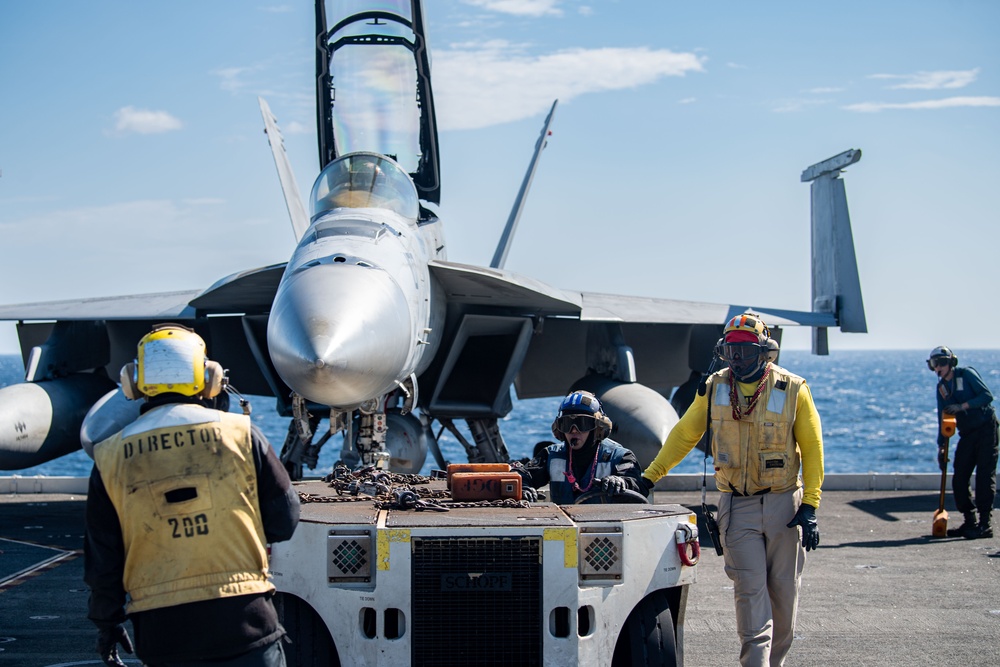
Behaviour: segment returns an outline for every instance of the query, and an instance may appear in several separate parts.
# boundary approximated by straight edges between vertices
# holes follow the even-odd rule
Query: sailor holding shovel
[[[939,378],[936,395],[940,424],[944,415],[954,415],[960,438],[955,450],[952,486],[956,507],[963,514],[964,520],[962,526],[947,530],[947,536],[971,539],[994,537],[991,518],[996,488],[996,474],[998,459],[998,426],[996,414],[992,405],[993,396],[977,371],[970,367],[958,367],[958,357],[947,347],[939,346],[932,350],[926,364]],[[948,458],[948,437],[942,432],[938,436],[939,464],[945,471]],[[972,496],[971,478],[974,468],[976,472],[975,503]]]

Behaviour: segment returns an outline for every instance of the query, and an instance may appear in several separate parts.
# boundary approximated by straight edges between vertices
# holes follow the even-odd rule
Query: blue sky
[[[426,8],[442,151],[442,206],[449,260],[488,264],[552,98],[561,105],[506,267],[562,288],[797,309],[809,309],[809,191],[798,179],[803,168],[850,148],[862,148],[864,158],[845,175],[870,334],[830,336],[833,348],[996,348],[1000,316],[992,295],[1000,282],[998,156],[1000,152],[1000,3],[986,1],[680,2],[669,0],[431,0]],[[228,273],[287,260],[294,242],[255,98],[265,96],[282,126],[299,184],[306,191],[317,172],[313,91],[312,2],[257,4],[233,0],[158,3],[59,0],[0,4],[0,304],[206,287]],[[13,323],[0,323],[0,354],[17,350]],[[786,331],[785,346],[807,348],[808,330]]]

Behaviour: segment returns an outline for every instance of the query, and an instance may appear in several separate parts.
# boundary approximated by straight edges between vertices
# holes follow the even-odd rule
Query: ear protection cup
[[[596,439],[599,441],[605,439],[610,436],[612,429],[612,422],[602,411],[597,417],[597,422],[598,426],[596,430]]]
[[[950,363],[951,367],[956,367],[958,364],[958,359],[957,355],[952,354],[950,358]]]
[[[227,382],[225,371],[217,361],[205,360],[205,387],[199,395],[202,398],[211,399],[219,395]],[[145,396],[138,388],[135,380],[136,366],[135,362],[129,362],[123,366],[120,372],[120,380],[122,392],[128,400],[138,400]]]
[[[205,364],[205,388],[200,392],[199,397],[209,399],[216,397],[221,393],[226,382],[225,371],[219,363],[206,359]]]
[[[128,400],[138,400],[144,396],[138,389],[135,378],[136,370],[136,366],[135,362],[129,362],[123,366],[120,372],[120,381],[122,392]]]

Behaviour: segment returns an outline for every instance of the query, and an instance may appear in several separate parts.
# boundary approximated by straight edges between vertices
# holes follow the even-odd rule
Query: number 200
[[[184,517],[179,520],[175,518],[168,519],[168,523],[172,526],[172,538],[191,537],[198,535],[207,535],[209,531],[207,523],[208,520],[206,514],[200,514],[193,517]]]

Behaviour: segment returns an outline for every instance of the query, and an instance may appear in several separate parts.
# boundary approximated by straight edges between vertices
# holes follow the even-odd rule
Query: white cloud
[[[546,111],[555,97],[564,103],[582,94],[632,88],[653,83],[665,76],[683,76],[689,72],[703,72],[704,57],[645,47],[625,48],[574,49],[539,56],[532,56],[516,53],[508,43],[495,41],[477,48],[453,48],[435,53],[435,89],[439,126],[443,130],[480,128],[527,118]]]
[[[817,87],[806,90],[805,92],[813,94],[828,94],[842,92],[846,89],[845,88],[839,87]]]
[[[912,74],[903,75],[881,74],[870,75],[869,79],[900,80],[902,82],[888,87],[892,89],[919,89],[923,90],[952,89],[965,87],[976,80],[980,69],[976,68],[970,70],[952,71],[922,71]]]
[[[864,102],[845,106],[845,110],[860,112],[877,112],[889,109],[937,109],[961,107],[993,107],[1000,106],[1000,97],[990,96],[966,97],[954,97],[935,100],[931,100],[903,103]]]
[[[238,93],[251,87],[251,84],[247,82],[247,74],[256,70],[256,67],[230,67],[216,69],[212,73],[220,78],[220,87],[224,90],[231,93]]]
[[[687,97],[689,98],[684,98],[678,101],[678,104],[688,104],[695,103],[698,99],[694,97]]]
[[[137,109],[131,106],[125,106],[114,113],[115,121],[115,132],[121,134],[157,134],[180,129],[182,125],[181,121],[166,111],[157,111],[142,109]]]
[[[462,0],[467,4],[496,12],[522,16],[538,17],[546,15],[563,15],[562,10],[557,8],[560,0]]]

